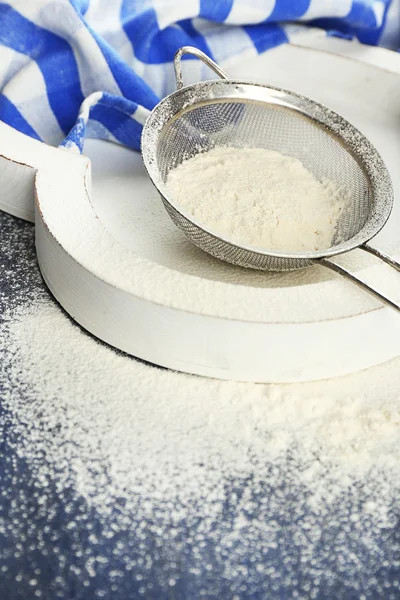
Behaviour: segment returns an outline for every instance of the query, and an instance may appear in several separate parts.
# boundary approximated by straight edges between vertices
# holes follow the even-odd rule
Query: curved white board
[[[314,268],[299,273],[271,275],[238,269],[212,259],[191,246],[171,224],[143,171],[139,155],[104,142],[90,141],[84,151],[93,161],[93,194],[90,190],[90,160],[30,141],[41,150],[21,160],[19,143],[15,138],[12,144],[15,172],[24,173],[25,181],[36,171],[36,238],[39,263],[47,285],[70,315],[97,337],[133,355],[163,366],[191,373],[227,379],[273,382],[305,381],[343,375],[386,361],[400,354],[400,315],[344,280],[320,268]],[[399,118],[400,110],[400,56],[397,74],[392,65],[386,70],[363,62],[300,47],[287,46],[229,68],[232,76],[267,82],[308,94],[339,111],[363,131],[378,148],[387,162],[398,190],[400,185],[396,167],[400,154]],[[395,298],[400,298],[400,277],[370,257],[363,259],[355,252],[339,259],[370,281],[380,285]],[[396,203],[392,217],[377,241],[384,249],[400,250],[400,236],[397,232],[400,208]]]

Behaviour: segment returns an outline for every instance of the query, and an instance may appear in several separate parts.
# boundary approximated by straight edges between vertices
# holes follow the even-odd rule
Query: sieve
[[[365,136],[341,116],[323,105],[291,91],[250,82],[229,79],[226,73],[204,53],[187,45],[177,51],[174,61],[177,91],[164,98],[151,112],[143,128],[141,147],[145,167],[172,220],[194,244],[213,256],[238,266],[268,271],[291,271],[319,264],[347,278],[382,301],[399,310],[400,305],[347,269],[328,259],[357,248],[369,253],[400,271],[400,264],[392,257],[367,243],[384,227],[392,211],[394,194],[390,176],[382,158]],[[350,199],[340,216],[330,249],[293,253],[277,252],[239,244],[210,230],[182,209],[171,196],[166,183],[169,172],[183,162],[197,154],[220,146],[238,148],[253,147],[269,149],[297,158],[320,181],[324,178],[331,179]],[[184,54],[190,54],[200,59],[221,78],[183,86],[181,59]]]

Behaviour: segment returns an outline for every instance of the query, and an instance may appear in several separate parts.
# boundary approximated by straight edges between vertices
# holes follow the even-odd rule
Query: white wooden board
[[[400,316],[349,283],[318,267],[297,273],[271,275],[238,269],[212,259],[192,246],[170,222],[144,173],[139,155],[104,142],[90,141],[84,150],[93,162],[93,194],[90,190],[90,162],[88,158],[73,155],[30,141],[26,156],[21,159],[21,134],[8,132],[0,148],[0,155],[6,151],[25,186],[20,194],[27,202],[18,206],[29,212],[28,198],[33,171],[37,171],[35,182],[37,199],[36,234],[39,263],[48,286],[67,311],[84,327],[103,340],[133,355],[161,365],[191,373],[231,379],[284,382],[326,378],[364,369],[400,354]],[[314,97],[340,112],[362,130],[376,145],[386,160],[398,191],[400,187],[397,165],[400,155],[400,56],[386,68],[363,62],[363,47],[338,40],[327,40],[323,51],[289,45],[229,68],[231,75],[287,87]],[[355,252],[339,260],[359,271],[368,280],[381,284],[395,298],[400,298],[400,277],[371,258],[362,258]],[[381,247],[397,252],[400,248],[400,206],[396,205],[392,218],[377,240]],[[348,46],[356,60],[326,53],[327,48],[341,52]],[[374,49],[375,64],[389,55],[386,51]],[[1,202],[10,204],[10,194],[2,194]]]

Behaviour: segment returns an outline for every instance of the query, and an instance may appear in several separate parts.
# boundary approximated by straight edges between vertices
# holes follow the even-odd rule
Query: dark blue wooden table
[[[49,482],[44,502],[37,482],[24,458],[18,453],[19,437],[8,416],[7,407],[3,404],[0,408],[0,600],[56,600],[91,600],[97,598],[119,600],[176,598],[197,600],[201,598],[283,600],[295,599],[338,600],[394,600],[400,598],[400,529],[398,522],[400,507],[392,507],[390,526],[370,532],[368,546],[361,531],[369,529],[368,520],[353,527],[351,515],[358,503],[364,500],[362,487],[348,492],[324,519],[319,537],[310,545],[312,552],[306,555],[299,546],[298,533],[302,520],[306,518],[307,504],[302,489],[283,472],[279,485],[272,488],[266,482],[263,494],[271,499],[270,512],[264,518],[274,520],[279,530],[279,545],[267,554],[262,570],[253,563],[255,548],[249,547],[243,553],[241,574],[231,577],[215,553],[215,538],[210,534],[202,548],[204,567],[193,569],[194,556],[184,538],[190,534],[182,523],[175,546],[162,547],[154,535],[146,537],[147,553],[154,559],[148,568],[145,588],[134,565],[140,562],[139,541],[135,528],[128,522],[111,537],[104,535],[104,524],[99,523],[98,517],[72,489],[59,493],[54,482]],[[0,320],[7,307],[16,307],[31,297],[47,294],[36,263],[33,226],[0,213]],[[6,336],[0,338],[0,398],[6,389],[15,389],[15,397],[23,395],[23,385],[12,380],[9,369],[12,359],[6,345]],[[253,484],[250,480],[231,483],[238,497]],[[249,510],[248,519],[255,518],[260,507],[253,497],[253,514]],[[232,508],[227,501],[224,518],[229,525]],[[285,521],[278,507],[285,503]],[[76,527],[70,529],[71,515],[75,517]]]

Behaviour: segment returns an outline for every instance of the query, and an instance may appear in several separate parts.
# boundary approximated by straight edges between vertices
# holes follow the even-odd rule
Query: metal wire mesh
[[[212,101],[193,106],[168,121],[159,133],[156,151],[156,161],[162,179],[165,183],[170,170],[197,154],[219,146],[264,148],[297,158],[320,180],[326,178],[332,180],[351,200],[342,212],[338,225],[336,238],[342,242],[351,239],[361,230],[368,218],[371,205],[371,192],[369,182],[365,172],[349,150],[327,129],[317,125],[315,121],[292,109],[268,103],[245,100],[236,101]],[[270,270],[288,270],[302,268],[313,263],[311,259],[297,259],[295,254],[289,258],[282,258],[236,246],[201,228],[189,220],[163,196],[164,203],[172,219],[196,245],[215,256],[232,263],[252,268]]]

